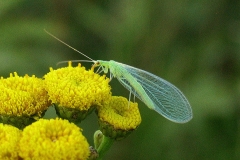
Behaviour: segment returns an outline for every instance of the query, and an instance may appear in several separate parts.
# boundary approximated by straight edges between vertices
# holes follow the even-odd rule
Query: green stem
[[[94,136],[95,140],[95,142],[97,141],[98,142],[97,146],[96,143],[95,145],[95,146],[99,155],[100,156],[96,159],[98,160],[102,160],[102,159],[105,154],[109,149],[113,143],[114,141],[114,139],[112,139],[103,135],[102,136],[98,135],[99,136]],[[99,139],[97,140],[96,141],[97,137],[98,139],[100,136],[100,140]],[[99,135],[99,131],[97,131],[98,133]],[[98,143],[100,142],[100,144]]]

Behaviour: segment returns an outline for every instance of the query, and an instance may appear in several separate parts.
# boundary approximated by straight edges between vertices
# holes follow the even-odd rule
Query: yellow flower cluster
[[[141,118],[137,103],[130,102],[125,98],[124,97],[112,96],[110,103],[107,103],[107,104],[103,106],[98,108],[98,116],[101,121],[108,122],[108,123],[113,125],[115,129],[120,129],[127,130],[136,129],[139,124],[141,123]]]
[[[119,140],[125,137],[138,127],[141,122],[141,117],[139,112],[137,103],[128,102],[127,98],[111,96],[111,88],[109,85],[109,79],[104,76],[94,73],[94,67],[88,71],[78,63],[78,67],[73,67],[70,61],[68,67],[61,68],[56,70],[50,67],[50,72],[44,76],[44,80],[35,77],[26,75],[23,77],[18,76],[16,72],[6,79],[1,76],[0,83],[0,122],[11,124],[20,128],[25,128],[21,131],[15,128],[1,130],[6,125],[0,124],[0,155],[0,159],[8,158],[33,159],[74,159],[85,160],[90,156],[89,146],[79,127],[68,122],[79,118],[83,119],[96,108],[99,119],[100,128],[103,134],[113,140]],[[70,121],[60,119],[52,120],[47,120],[41,119],[33,123],[32,117],[41,117],[48,108],[52,102],[55,104],[56,113],[65,113],[64,117]],[[81,113],[76,112],[81,110]],[[27,119],[30,122],[26,123]]]
[[[81,129],[74,124],[70,123],[66,120],[58,119],[54,119],[48,120],[40,119],[40,120],[26,127],[23,131],[22,136],[20,140],[19,146],[19,154],[21,158],[26,159],[46,159],[50,160],[52,159],[75,160],[83,160],[87,159],[90,153],[89,150],[89,145],[86,139],[82,134]]]
[[[82,134],[81,129],[74,124],[70,123],[66,120],[58,119],[54,119],[48,120],[40,119],[40,120],[28,126],[22,131],[14,127],[9,125],[5,125],[0,123],[0,159],[16,160],[17,159],[44,159],[53,160],[57,159],[62,160],[86,160],[89,156],[90,152],[89,149],[89,145],[85,138]]]
[[[5,125],[1,123],[0,124],[0,159],[5,160],[3,159],[13,160],[18,159],[18,145],[21,134],[21,130],[18,129],[10,125]]]
[[[50,104],[48,100],[48,96],[46,91],[44,88],[42,79],[36,78],[33,74],[32,78],[27,75],[23,77],[18,76],[16,72],[13,73],[15,74],[10,74],[10,77],[5,79],[1,76],[0,83],[0,114],[3,115],[10,115],[19,116],[28,115],[26,116],[36,115],[40,117],[43,112],[47,109]]]
[[[96,105],[102,105],[106,101],[108,101],[111,96],[110,88],[109,84],[109,79],[104,76],[97,74],[92,70],[87,71],[79,63],[77,67],[73,67],[70,61],[68,67],[53,70],[51,67],[49,73],[45,75],[45,86],[48,93],[52,102],[60,106],[71,108],[77,108],[81,110],[88,110],[91,106]]]
[[[116,140],[120,140],[126,137],[139,126],[141,122],[141,118],[140,113],[138,109],[138,104],[136,103],[129,102],[126,98],[122,97],[113,96],[110,101],[110,102],[101,107],[98,107],[97,110],[99,121],[100,129],[104,135],[111,138]]]

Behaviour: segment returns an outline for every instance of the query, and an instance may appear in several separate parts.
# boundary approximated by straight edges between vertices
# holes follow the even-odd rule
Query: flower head
[[[10,125],[7,125],[0,123],[0,155],[0,159],[13,160],[18,159],[18,144],[21,134],[21,130],[17,129],[17,128]]]
[[[44,120],[46,119],[40,119],[40,120],[28,126],[23,130],[22,137],[19,144],[19,154],[21,158],[26,159],[56,159],[83,160],[87,159],[90,153],[89,150],[89,145],[85,138],[82,134],[81,129],[74,124],[66,120],[58,119]]]
[[[14,74],[10,74],[10,77],[5,79],[1,76],[0,83],[0,116],[1,114],[0,122],[12,124],[20,128],[22,128],[26,125],[32,122],[37,117],[41,117],[47,109],[50,104],[46,90],[44,88],[42,79],[37,78],[33,75],[32,77],[26,75],[23,77],[18,76],[15,71]],[[17,117],[17,120],[14,120],[14,117]],[[22,120],[19,118],[24,117]],[[28,120],[24,119],[27,118]]]
[[[136,103],[129,102],[126,98],[122,97],[112,96],[110,102],[102,106],[97,108],[97,113],[99,118],[100,128],[104,135],[118,140],[124,138],[128,135],[140,125],[141,121],[141,117],[138,108],[138,104]]]
[[[101,105],[106,101],[110,99],[111,95],[109,83],[109,79],[104,76],[97,75],[93,70],[86,71],[79,63],[77,67],[73,67],[70,61],[69,66],[55,70],[51,68],[49,73],[45,75],[45,85],[49,95],[51,101],[57,106],[56,110],[60,117],[67,118],[70,120],[77,119],[80,117],[80,119],[84,119],[88,113],[94,110],[90,107]],[[78,111],[82,111],[81,113],[77,113]]]

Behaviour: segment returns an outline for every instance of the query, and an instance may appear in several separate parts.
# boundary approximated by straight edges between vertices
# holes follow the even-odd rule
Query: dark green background
[[[147,0],[95,1],[69,1],[57,0],[53,1],[41,0],[9,0],[0,2],[0,75],[6,77],[12,72],[16,71],[20,75],[29,74],[41,77],[48,72],[50,66],[57,68],[56,63],[60,61],[75,59],[87,59],[57,41],[44,32],[45,29],[93,59],[108,60],[112,59],[153,73],[169,81],[179,87],[185,94],[192,106],[194,117],[188,124],[176,124],[167,120],[138,101],[142,117],[142,122],[138,129],[125,139],[114,144],[105,159],[124,160],[147,160],[164,159],[168,160],[183,159],[240,159],[240,137],[239,133],[240,125],[240,101],[240,77],[239,73],[240,65],[240,1],[236,0]],[[90,144],[93,145],[92,134],[98,128],[96,116],[93,114],[80,124]],[[115,78],[111,83],[114,95],[121,95],[127,97],[129,93]],[[90,63],[84,63],[85,66],[90,67]]]

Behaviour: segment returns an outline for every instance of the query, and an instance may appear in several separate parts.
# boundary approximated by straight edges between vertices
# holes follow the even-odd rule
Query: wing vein
[[[146,93],[147,95],[151,100],[153,102],[154,106],[149,106],[147,107],[152,108],[160,114],[172,121],[180,123],[184,123],[188,121],[192,118],[192,112],[191,107],[185,96],[183,94],[179,89],[170,83],[163,79],[143,70],[136,68],[123,64],[120,63],[142,87]],[[132,80],[128,80],[127,78],[123,76],[124,77],[117,77],[119,81],[123,86],[129,90],[138,98],[144,102],[142,96],[141,98],[142,93],[138,93],[131,83]]]

